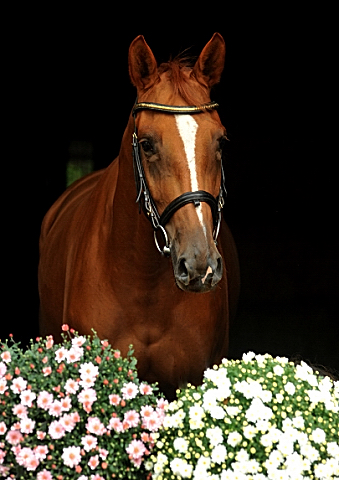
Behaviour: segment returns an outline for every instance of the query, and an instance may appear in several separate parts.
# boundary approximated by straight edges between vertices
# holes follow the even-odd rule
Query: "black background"
[[[339,370],[338,272],[336,152],[329,148],[332,135],[329,127],[333,110],[331,35],[329,23],[331,12],[280,7],[259,8],[222,3],[188,14],[165,5],[158,10],[146,11],[144,6],[123,6],[113,14],[109,8],[28,12],[21,12],[20,22],[12,21],[5,44],[6,57],[4,98],[8,104],[7,124],[10,132],[10,155],[4,159],[4,187],[8,186],[3,207],[4,241],[4,306],[1,334],[3,339],[11,332],[24,343],[37,334],[38,301],[37,286],[38,243],[40,225],[45,212],[65,188],[65,171],[69,143],[75,139],[92,142],[95,169],[108,165],[118,154],[121,138],[136,95],[128,76],[127,57],[129,44],[139,33],[144,35],[159,63],[189,47],[191,55],[197,55],[216,30],[225,37],[227,51],[225,68],[221,83],[213,92],[212,99],[220,103],[219,113],[231,140],[229,153],[225,167],[228,192],[225,214],[238,246],[242,279],[241,295],[237,318],[232,329],[230,356],[237,357],[244,351],[268,352],[274,355],[301,355],[304,359]]]

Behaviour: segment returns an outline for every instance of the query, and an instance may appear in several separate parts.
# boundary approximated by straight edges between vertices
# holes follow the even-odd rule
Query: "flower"
[[[122,397],[125,399],[129,400],[135,398],[138,392],[138,388],[134,383],[130,382],[129,383],[125,383],[121,391],[122,391]]]
[[[189,385],[178,392],[178,397],[166,407],[163,425],[157,432],[157,440],[151,454],[153,478],[191,478],[195,480],[225,480],[246,479],[261,480],[315,478],[336,478],[339,473],[339,449],[337,438],[339,427],[338,404],[339,386],[328,377],[321,377],[305,364],[298,368],[285,357],[274,358],[267,354],[259,356],[250,351],[241,361],[224,359],[221,364],[205,371],[202,385],[197,387]]]
[[[71,447],[66,447],[63,449],[62,458],[64,465],[68,466],[72,468],[79,464],[81,460],[81,451],[80,447],[76,446],[69,446]]]

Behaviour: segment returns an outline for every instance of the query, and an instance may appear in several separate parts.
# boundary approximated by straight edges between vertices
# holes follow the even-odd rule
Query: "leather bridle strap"
[[[174,199],[165,209],[160,216],[149,190],[141,161],[140,150],[137,134],[136,119],[136,113],[141,110],[151,110],[164,113],[173,114],[199,114],[217,108],[219,104],[212,102],[198,106],[172,106],[148,102],[135,103],[132,113],[134,120],[134,129],[132,145],[133,149],[133,162],[135,179],[137,190],[137,198],[136,202],[140,205],[153,226],[155,243],[160,253],[167,256],[170,256],[170,245],[165,227],[175,212],[187,204],[192,203],[197,207],[203,202],[210,204],[213,220],[214,230],[213,237],[216,244],[221,221],[221,211],[224,205],[224,198],[227,194],[225,186],[225,179],[222,163],[221,166],[221,184],[219,194],[217,198],[213,197],[210,193],[203,191],[187,192]],[[165,241],[165,246],[160,249],[156,234],[159,229]]]

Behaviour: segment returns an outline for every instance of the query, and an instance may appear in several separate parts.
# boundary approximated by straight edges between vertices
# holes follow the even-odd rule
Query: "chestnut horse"
[[[193,67],[177,59],[158,67],[154,55],[142,36],[138,36],[129,48],[129,67],[130,77],[137,90],[137,98],[122,140],[119,156],[105,169],[86,176],[69,187],[50,209],[43,221],[40,242],[39,285],[40,301],[40,334],[51,334],[58,339],[62,324],[66,323],[82,334],[91,334],[93,329],[125,355],[133,343],[140,378],[150,382],[159,382],[160,389],[170,398],[174,397],[176,388],[188,382],[200,384],[204,369],[227,356],[229,336],[229,319],[236,307],[239,283],[237,254],[231,233],[220,215],[225,196],[222,151],[228,137],[216,110],[217,104],[210,101],[210,88],[219,81],[224,66],[225,44],[221,35],[216,33],[204,48]]]

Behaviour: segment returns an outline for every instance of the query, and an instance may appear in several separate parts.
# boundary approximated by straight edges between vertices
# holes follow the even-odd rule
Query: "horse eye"
[[[142,148],[145,153],[149,155],[153,153],[154,153],[153,147],[151,143],[149,141],[145,140],[140,142]]]

